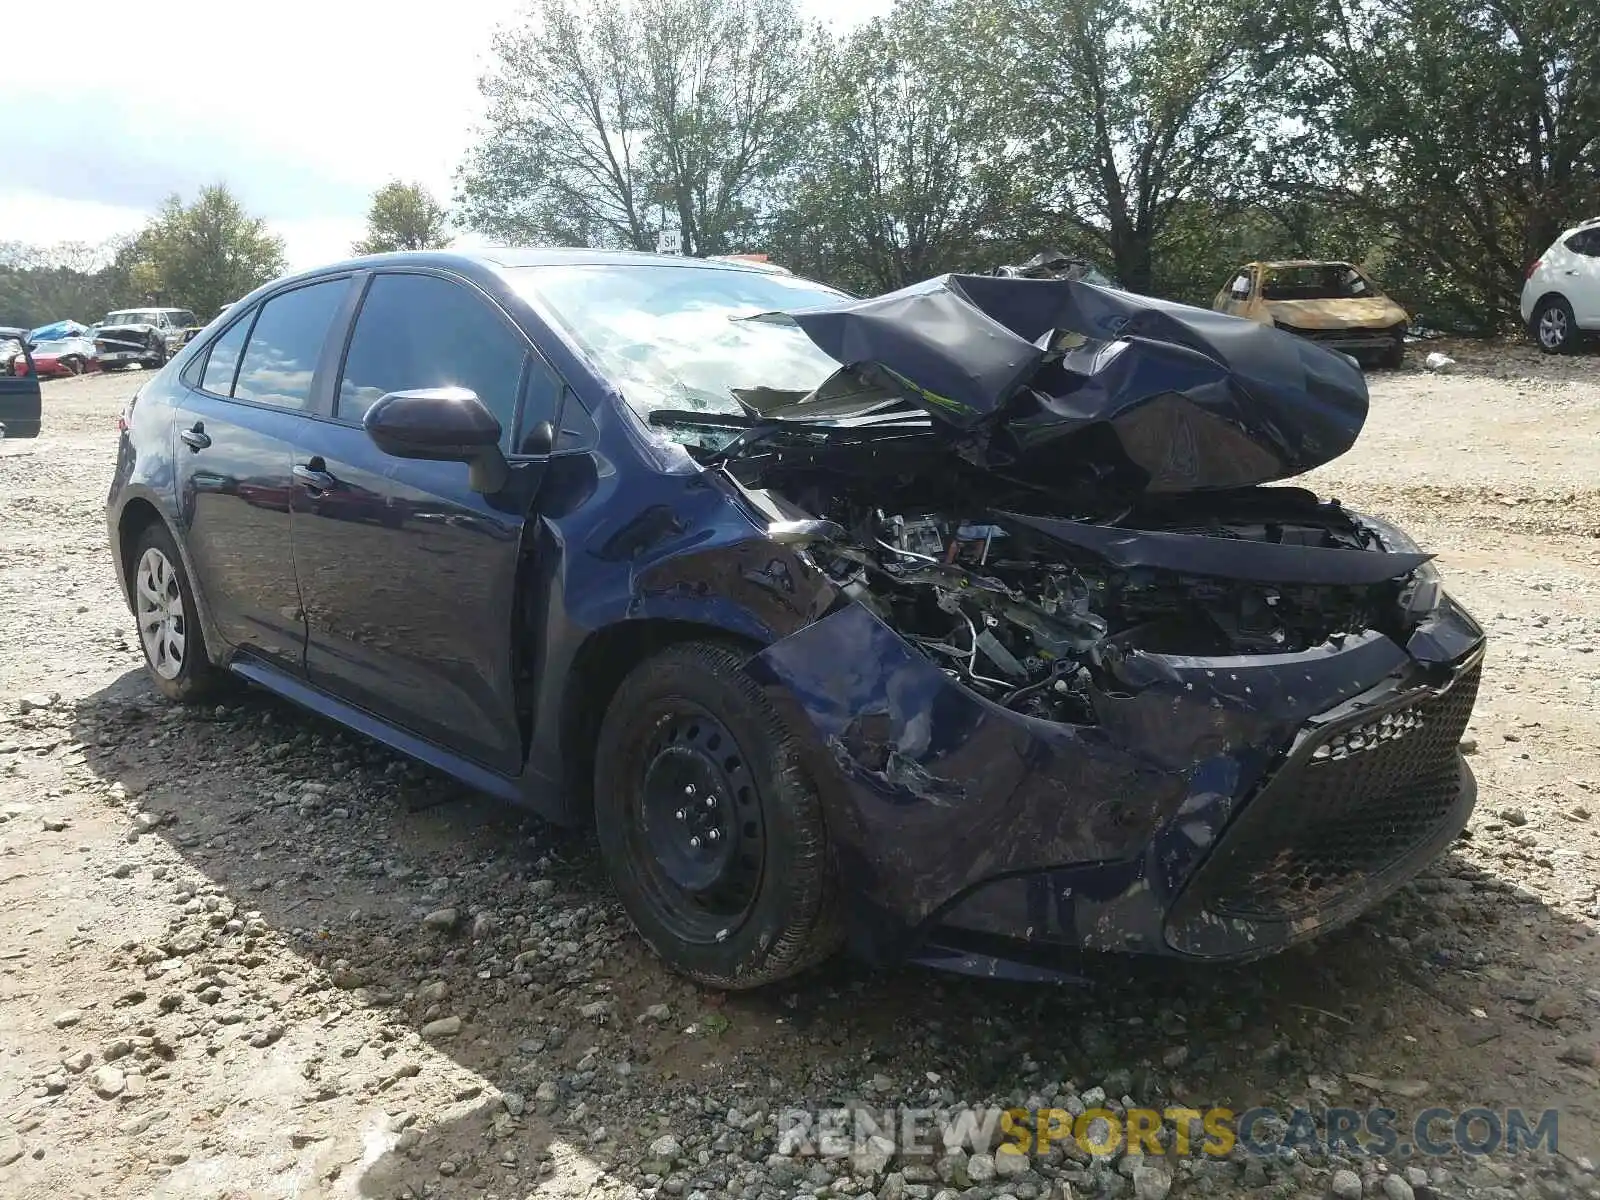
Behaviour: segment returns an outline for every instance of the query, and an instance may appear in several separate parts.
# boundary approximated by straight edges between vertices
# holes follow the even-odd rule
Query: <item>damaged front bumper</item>
[[[1075,951],[1123,951],[1217,960],[1264,955],[1348,920],[1386,895],[1443,850],[1467,822],[1476,790],[1457,746],[1471,712],[1483,650],[1482,630],[1443,594],[1403,645],[1378,631],[1342,636],[1302,653],[1197,657],[1136,652],[1095,696],[1096,723],[1079,725],[1036,719],[993,704],[949,677],[866,608],[851,604],[770,646],[751,665],[808,740],[842,875],[852,891],[853,949],[873,962],[910,958],[968,972],[1040,978],[1060,974]]]

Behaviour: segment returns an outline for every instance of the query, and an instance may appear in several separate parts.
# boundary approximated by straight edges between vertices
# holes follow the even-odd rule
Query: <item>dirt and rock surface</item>
[[[118,413],[138,374],[47,383],[44,437],[0,446],[0,1196],[737,1197],[741,1200],[875,1196],[882,1200],[1064,1200],[1065,1196],[1462,1197],[1600,1196],[1600,621],[1600,356],[1550,362],[1522,347],[1451,347],[1460,364],[1448,377],[1407,369],[1373,377],[1373,414],[1360,445],[1311,480],[1320,489],[1399,521],[1439,556],[1453,592],[1486,624],[1493,641],[1468,744],[1482,794],[1467,837],[1380,911],[1309,947],[1251,967],[1206,970],[1105,960],[1084,988],[1027,988],[905,970],[872,973],[843,961],[761,995],[710,994],[669,975],[640,947],[602,881],[590,840],[503,809],[340,729],[256,693],[196,711],[163,704],[143,681],[134,628],[112,582],[102,513]],[[1308,1150],[1261,1157],[1096,1160],[1056,1147],[1030,1165],[987,1158],[791,1158],[775,1154],[778,1113],[799,1105],[1095,1105],[1326,1105],[1561,1110],[1556,1156],[1331,1157]]]

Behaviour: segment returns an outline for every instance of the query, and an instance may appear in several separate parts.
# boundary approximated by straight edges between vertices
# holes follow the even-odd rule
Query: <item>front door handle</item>
[[[209,435],[205,433],[203,423],[197,421],[190,429],[184,430],[180,433],[181,440],[195,452],[208,447],[213,443]]]
[[[333,475],[320,467],[309,464],[298,464],[293,467],[293,476],[296,482],[314,492],[329,492],[337,486],[337,480]],[[312,463],[320,463],[321,459],[314,459]]]

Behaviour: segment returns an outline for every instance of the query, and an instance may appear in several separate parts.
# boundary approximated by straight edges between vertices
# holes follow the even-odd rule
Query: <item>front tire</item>
[[[602,723],[596,752],[595,817],[602,858],[627,913],[642,938],[672,968],[708,986],[749,989],[794,975],[831,955],[842,941],[836,874],[817,795],[804,771],[793,736],[731,647],[705,641],[671,646],[638,666],[620,685]]]
[[[157,522],[143,529],[130,556],[130,589],[142,649],[151,681],[165,697],[183,703],[198,703],[217,693],[224,675],[211,663],[204,644],[195,597],[180,554],[169,531]]]
[[[1577,331],[1574,313],[1567,301],[1560,296],[1543,299],[1534,314],[1530,329],[1543,352],[1550,354],[1561,354],[1571,349],[1576,340]]]

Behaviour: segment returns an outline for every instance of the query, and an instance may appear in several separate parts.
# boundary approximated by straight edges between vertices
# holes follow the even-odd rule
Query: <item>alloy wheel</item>
[[[1538,332],[1541,343],[1548,349],[1557,349],[1564,345],[1569,332],[1567,316],[1564,310],[1557,306],[1552,305],[1545,309],[1539,320]]]
[[[147,658],[153,670],[163,679],[174,680],[184,668],[187,627],[183,599],[176,569],[161,550],[153,546],[146,549],[140,559],[135,578],[136,606],[140,638]]]

